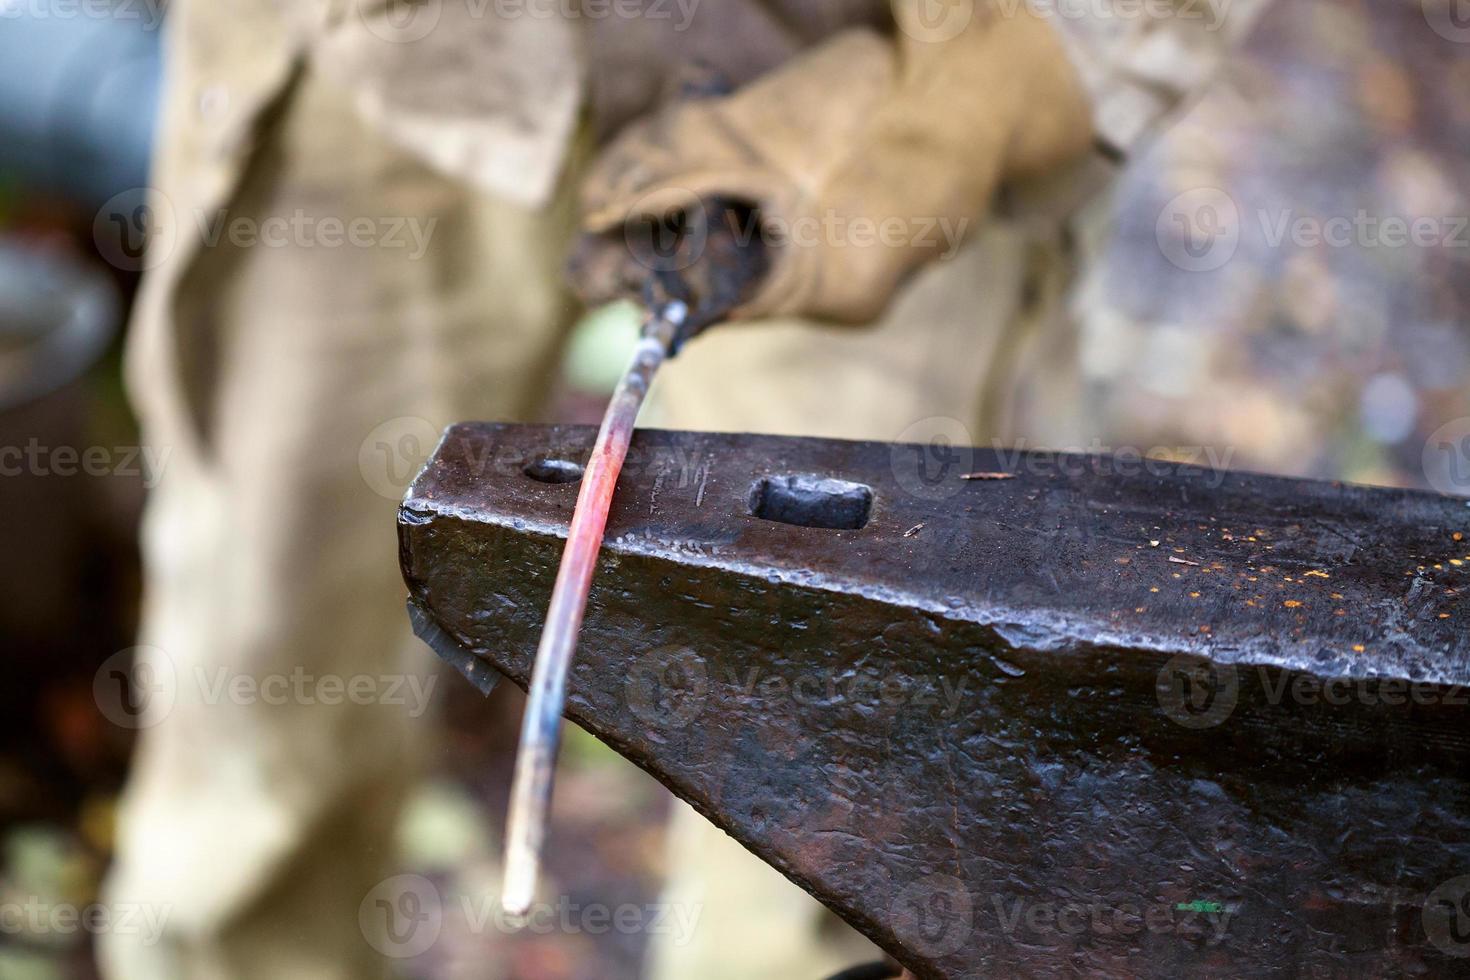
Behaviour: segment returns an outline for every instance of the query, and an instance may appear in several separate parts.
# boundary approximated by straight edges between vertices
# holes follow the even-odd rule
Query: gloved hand
[[[879,315],[906,273],[952,246],[940,229],[955,233],[983,213],[999,180],[1055,165],[1083,152],[1092,138],[1086,96],[1052,28],[1020,1],[1010,13],[977,0],[975,15],[966,29],[947,41],[925,41],[901,31],[891,40],[867,29],[844,32],[729,96],[675,104],[631,127],[605,151],[583,186],[583,231],[615,241],[630,223],[662,219],[697,199],[724,198],[755,204],[765,240],[770,246],[770,273],[734,316],[800,315],[862,323]],[[901,24],[911,12],[904,9],[926,0],[895,0]]]

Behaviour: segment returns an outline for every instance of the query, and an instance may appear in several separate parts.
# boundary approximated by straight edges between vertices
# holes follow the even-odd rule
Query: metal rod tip
[[[533,901],[539,870],[539,861],[535,852],[523,847],[514,847],[507,855],[507,863],[502,888],[502,909],[513,919],[523,919],[529,911]]]

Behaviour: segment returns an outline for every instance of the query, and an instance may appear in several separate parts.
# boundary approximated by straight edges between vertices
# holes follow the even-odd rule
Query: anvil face
[[[1460,499],[1228,473],[1144,460],[646,430],[638,434],[616,497],[570,686],[569,713],[924,977],[1090,974],[1197,975],[1461,975],[1470,965],[1470,645],[1470,511]],[[562,465],[585,459],[595,432],[587,428],[462,425],[451,429],[401,507],[403,569],[421,631],[483,689],[501,672],[524,686],[578,486]]]

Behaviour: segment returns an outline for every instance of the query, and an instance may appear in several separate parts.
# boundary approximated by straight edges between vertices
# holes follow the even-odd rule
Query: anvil
[[[1470,963],[1470,507],[1460,498],[1218,471],[1153,459],[640,430],[617,491],[569,690],[568,714],[868,936],[918,977],[1045,976],[1467,976]],[[400,507],[401,561],[419,634],[483,690],[502,674],[525,686],[592,428],[467,424],[451,427]]]

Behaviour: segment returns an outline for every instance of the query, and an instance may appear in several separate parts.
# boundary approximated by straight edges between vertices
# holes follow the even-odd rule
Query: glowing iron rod
[[[525,915],[533,900],[546,832],[568,677],[616,482],[628,450],[636,419],[655,372],[668,355],[672,341],[689,313],[684,303],[673,301],[656,310],[645,324],[629,366],[612,396],[584,474],[534,664],[515,767],[507,829],[502,907],[511,915]]]

